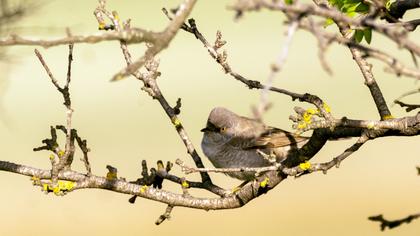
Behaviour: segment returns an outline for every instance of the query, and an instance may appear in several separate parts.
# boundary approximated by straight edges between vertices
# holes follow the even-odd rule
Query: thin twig
[[[171,216],[172,215],[170,215],[174,207],[170,205],[168,205],[166,209],[164,214],[160,215],[158,219],[157,219],[155,223],[156,225],[160,225],[162,223],[166,220],[169,220]]]
[[[269,108],[269,104],[268,97],[270,88],[274,83],[275,78],[280,71],[281,71],[286,60],[288,55],[290,45],[292,41],[294,35],[298,26],[298,20],[293,20],[289,25],[285,42],[284,42],[282,50],[275,63],[271,67],[270,73],[264,87],[261,92],[260,101],[256,109],[254,109],[254,114],[255,118],[262,121],[262,116],[265,111]]]
[[[48,66],[42,56],[40,52],[36,49],[34,51],[39,60],[47,73],[51,80],[51,81],[56,88],[60,91],[61,88],[60,87],[57,80],[56,80]]]
[[[418,109],[420,108],[420,104],[409,104],[401,101],[395,100],[394,99],[394,103],[399,105],[404,108],[405,107],[406,112],[409,112],[413,110]]]

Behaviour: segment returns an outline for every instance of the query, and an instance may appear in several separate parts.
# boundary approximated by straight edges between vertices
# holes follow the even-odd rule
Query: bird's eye
[[[224,132],[228,129],[226,127],[222,127],[221,129],[220,127],[220,132]]]

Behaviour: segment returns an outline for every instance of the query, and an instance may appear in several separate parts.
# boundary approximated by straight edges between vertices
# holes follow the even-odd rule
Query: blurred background
[[[33,187],[28,177],[0,171],[1,196],[0,235],[191,235],[415,235],[420,230],[420,221],[381,233],[378,224],[368,221],[366,217],[382,213],[389,219],[397,219],[419,211],[420,183],[415,166],[419,164],[420,137],[391,137],[371,141],[342,163],[339,169],[333,168],[326,174],[316,173],[296,179],[289,178],[267,194],[256,199],[238,210],[207,211],[175,207],[171,220],[155,227],[154,221],[166,210],[164,204],[138,198],[134,205],[127,202],[130,196],[94,189],[75,191],[63,197],[43,194],[38,187]],[[71,89],[74,112],[73,125],[91,148],[90,159],[94,175],[106,175],[106,164],[117,167],[119,176],[132,180],[139,178],[141,160],[147,160],[150,168],[157,160],[170,161],[180,158],[190,165],[194,164],[160,105],[141,90],[142,84],[132,78],[114,83],[109,82],[112,76],[126,65],[117,42],[105,42],[92,45],[75,44]],[[64,45],[47,49],[32,46],[0,48],[4,52],[0,66],[0,159],[46,169],[50,169],[49,152],[33,152],[49,134],[50,125],[65,124],[65,112],[61,96],[53,86],[33,52],[35,48],[40,50],[55,76],[63,84],[66,77],[68,47]],[[162,74],[158,82],[168,101],[174,105],[177,98],[182,98],[181,120],[207,167],[212,166],[202,154],[200,129],[204,127],[209,111],[215,106],[224,106],[242,115],[251,116],[251,106],[257,104],[260,98],[260,91],[250,90],[224,73],[194,36],[180,31],[167,49],[158,55]],[[348,50],[340,46],[332,46],[326,54],[334,73],[331,77],[321,67],[317,56],[318,50],[315,37],[299,30],[294,36],[286,63],[275,81],[275,86],[301,93],[307,92],[318,95],[329,104],[335,117],[345,116],[356,119],[378,119],[378,114],[362,77]],[[198,1],[191,15],[201,31],[212,43],[218,29],[222,32],[230,64],[234,70],[248,78],[264,82],[268,77],[270,65],[280,54],[287,30],[282,13],[265,11],[246,14],[239,22],[234,22],[234,13],[225,8],[233,1]],[[98,2],[94,0],[54,1],[39,1],[35,7],[30,6],[24,17],[12,25],[2,26],[2,37],[12,32],[35,38],[55,38],[64,36],[68,26],[74,35],[97,33],[98,26],[93,14]],[[117,10],[122,19],[131,18],[133,26],[159,31],[169,23],[160,9],[174,7],[181,1],[118,1],[108,0],[108,10]],[[389,105],[401,94],[419,86],[413,79],[399,78],[383,71],[384,65],[373,61],[373,71]],[[293,114],[293,106],[310,107],[280,94],[273,94],[268,95],[273,106],[264,117],[267,124],[292,131],[288,116]],[[329,143],[311,162],[329,161],[351,145],[355,139]],[[393,43],[374,33],[372,45],[399,56],[407,64],[412,65],[409,53],[398,50]],[[220,174],[212,174],[214,182],[227,188],[236,187],[240,182]],[[144,45],[131,45],[130,50],[135,58],[144,52]],[[80,151],[75,159],[74,169],[84,172]],[[390,106],[395,117],[407,115],[399,106]],[[165,181],[164,187],[175,192],[181,192],[181,188]],[[190,191],[195,196],[212,197],[204,191]],[[419,103],[419,96],[410,96],[405,102]],[[406,15],[407,20],[419,15],[419,10]],[[420,33],[415,31],[411,39],[419,41]],[[176,166],[172,173],[183,175]],[[31,2],[11,1],[11,5]],[[198,175],[190,175],[189,179],[198,180]]]

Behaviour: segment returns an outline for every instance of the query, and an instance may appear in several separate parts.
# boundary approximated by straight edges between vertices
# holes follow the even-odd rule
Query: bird
[[[284,130],[266,125],[258,120],[238,115],[224,107],[216,107],[211,110],[205,128],[201,129],[203,136],[201,146],[204,154],[216,168],[233,168],[256,167],[264,167],[273,165],[267,156],[275,157],[275,161],[280,163],[285,160],[292,151],[302,147],[309,139],[308,137],[300,136]],[[256,177],[254,171],[238,171],[236,172],[225,172],[228,176],[245,181],[253,181]]]

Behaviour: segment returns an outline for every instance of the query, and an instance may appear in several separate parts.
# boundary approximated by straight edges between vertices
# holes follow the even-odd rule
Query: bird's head
[[[238,121],[239,116],[225,108],[221,107],[215,107],[210,113],[208,118],[207,123],[205,128],[201,129],[201,132],[207,133],[222,134],[225,136],[231,136],[235,134],[235,130],[236,124]]]

